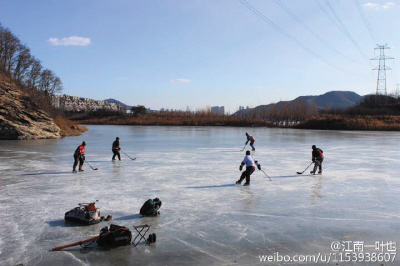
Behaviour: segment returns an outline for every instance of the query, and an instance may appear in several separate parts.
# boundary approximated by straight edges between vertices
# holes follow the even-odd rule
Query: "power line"
[[[334,24],[338,27],[340,27],[337,22],[337,21],[332,18],[330,13],[327,11],[325,9],[320,3],[318,0],[314,0],[314,1],[320,9],[320,10],[324,12],[327,18]]]
[[[354,39],[351,36],[351,35],[344,26],[344,24],[343,23],[342,25],[338,22],[341,21],[339,17],[338,16],[339,20],[332,18],[331,13],[336,15],[336,13],[331,5],[330,5],[333,11],[329,12],[324,8],[318,0],[314,0],[314,1],[320,9],[333,24],[337,26],[337,28],[349,38],[350,35],[350,39]],[[356,45],[355,45],[362,55],[363,55],[365,59],[366,57],[362,52],[357,43]]]
[[[331,12],[336,19],[339,24],[339,27],[342,31],[355,46],[359,51],[364,58],[367,59],[366,55],[363,53],[360,47],[356,41],[354,39],[338,15],[330,3],[329,0],[325,0],[325,2]]]
[[[332,50],[340,55],[345,58],[353,62],[355,62],[354,60],[346,56],[336,49],[326,41],[318,34],[315,32],[308,26],[304,23],[290,10],[279,0],[275,0],[276,3],[287,13],[304,28],[309,32],[316,38]]]
[[[354,0],[356,6],[366,27],[368,31],[369,32],[371,37],[375,42],[375,43],[379,43],[379,42],[368,20],[358,0]]]
[[[348,73],[348,72],[332,64],[321,56],[303,44],[291,35],[285,31],[265,16],[245,0],[238,0],[251,11],[258,16],[264,21],[271,25],[274,28],[289,39],[295,43],[303,49],[318,59],[324,62],[328,65],[334,68],[343,72]]]

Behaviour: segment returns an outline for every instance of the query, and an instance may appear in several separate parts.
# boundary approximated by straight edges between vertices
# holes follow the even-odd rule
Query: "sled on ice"
[[[93,203],[79,203],[79,206],[65,213],[65,220],[68,221],[80,223],[88,225],[96,224],[100,222],[101,222],[100,211],[100,209],[95,206],[95,202],[91,202]]]

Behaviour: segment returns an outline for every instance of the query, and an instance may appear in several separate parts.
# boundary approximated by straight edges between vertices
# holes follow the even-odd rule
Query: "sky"
[[[52,70],[63,82],[64,94],[100,100],[113,98],[131,106],[140,105],[153,109],[203,110],[212,106],[225,106],[225,111],[232,113],[238,110],[239,106],[250,107],[294,99],[299,96],[310,95],[320,95],[330,91],[352,91],[364,95],[376,92],[379,61],[380,53],[378,46],[385,45],[387,93],[395,93],[400,80],[400,40],[400,0],[383,1],[377,0],[161,0],[71,0],[67,1],[51,0],[0,0],[0,24],[9,29],[31,50],[31,54],[41,61],[43,67]]]

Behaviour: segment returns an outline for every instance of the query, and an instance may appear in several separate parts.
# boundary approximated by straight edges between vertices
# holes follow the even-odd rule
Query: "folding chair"
[[[150,243],[145,237],[146,234],[150,228],[146,223],[145,225],[141,225],[133,226],[134,228],[138,233],[138,234],[131,243],[135,246],[137,246],[142,239],[148,244],[150,245]],[[138,237],[139,237],[140,235],[140,237],[136,243],[135,242]],[[143,234],[142,232],[143,230]]]

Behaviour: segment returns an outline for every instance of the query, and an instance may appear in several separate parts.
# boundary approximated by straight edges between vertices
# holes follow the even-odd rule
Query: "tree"
[[[34,58],[30,53],[30,49],[23,45],[17,37],[13,35],[11,31],[3,27],[0,22],[0,70],[5,72],[9,77],[20,84],[22,89],[26,91],[32,100],[42,108],[49,111],[53,111],[52,98],[57,92],[61,92],[63,88],[61,80],[55,75],[53,71],[46,69],[42,71],[42,67],[40,61]]]
[[[14,36],[8,29],[2,29],[1,33],[0,42],[0,58],[1,66],[7,73],[11,74],[13,64],[13,60],[16,53],[20,44],[20,43],[19,39]]]
[[[23,82],[24,78],[24,77],[27,73],[32,63],[32,58],[30,52],[30,51],[26,46],[22,45],[18,45],[17,52],[18,50],[16,57],[15,55],[13,73],[14,79],[18,80],[19,82]]]
[[[57,93],[62,91],[63,90],[63,86],[60,78],[56,76],[54,76],[54,80],[53,78],[50,88],[49,93],[52,97]]]
[[[140,116],[138,115],[146,114],[146,107],[142,105],[136,105],[138,106],[131,107],[131,111],[134,116]]]
[[[37,87],[38,87],[39,77],[40,79],[40,74],[42,70],[42,66],[39,60],[38,60],[33,57],[29,72],[26,77],[26,81],[25,82],[28,88],[28,89],[32,90]]]
[[[51,103],[51,101],[56,92],[61,92],[62,90],[62,83],[60,79],[55,75],[53,71],[46,69],[40,73],[39,87],[37,88],[44,93],[44,98],[47,103]]]

